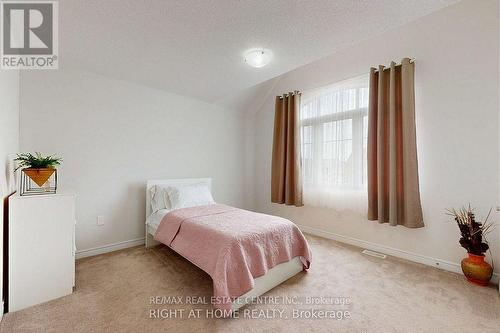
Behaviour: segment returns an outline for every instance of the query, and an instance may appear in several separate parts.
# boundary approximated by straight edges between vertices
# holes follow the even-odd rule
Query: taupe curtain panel
[[[416,228],[424,226],[420,199],[416,142],[414,79],[414,64],[406,57],[399,66],[392,62],[390,68],[379,66],[378,70],[372,68],[370,72],[369,112],[368,135],[368,219],[390,224]]]
[[[299,112],[300,102],[300,92],[295,92],[276,97],[272,159],[271,190],[271,202],[289,205],[302,206],[301,168],[300,147]]]

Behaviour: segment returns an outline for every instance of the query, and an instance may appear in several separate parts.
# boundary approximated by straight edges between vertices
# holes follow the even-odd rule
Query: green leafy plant
[[[495,225],[494,223],[488,220],[491,213],[491,208],[486,218],[483,222],[477,222],[473,210],[470,205],[467,207],[463,207],[457,211],[454,209],[448,209],[446,214],[453,217],[459,227],[461,235],[462,236],[459,241],[460,245],[470,253],[477,255],[481,255],[486,252],[489,248],[488,242],[483,238],[494,229]]]
[[[56,156],[52,155],[46,156],[42,156],[40,152],[35,152],[35,154],[29,153],[25,153],[17,154],[17,157],[13,160],[17,163],[17,167],[15,170],[22,168],[33,168],[37,169],[48,168],[53,168],[61,163],[62,159]]]

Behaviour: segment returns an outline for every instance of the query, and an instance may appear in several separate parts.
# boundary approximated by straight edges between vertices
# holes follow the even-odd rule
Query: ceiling
[[[59,4],[60,68],[79,68],[118,79],[126,80],[210,102],[214,102],[328,55],[345,46],[378,34],[411,21],[458,1],[456,0],[283,0],[143,0],[60,0]],[[241,57],[245,49],[260,47],[272,49],[275,59],[267,66],[259,69],[248,67]]]

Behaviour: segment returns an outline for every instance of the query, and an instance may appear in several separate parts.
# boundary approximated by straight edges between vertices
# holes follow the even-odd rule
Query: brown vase
[[[53,168],[27,168],[22,170],[22,171],[39,186],[42,187],[47,181],[50,177],[55,171],[55,169]]]
[[[492,276],[493,270],[492,266],[483,259],[485,259],[485,255],[475,255],[468,252],[468,258],[464,258],[461,262],[461,266],[462,270],[468,281],[475,284],[483,286],[487,286]]]

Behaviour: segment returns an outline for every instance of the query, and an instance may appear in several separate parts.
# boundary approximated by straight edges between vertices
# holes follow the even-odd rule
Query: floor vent
[[[379,258],[384,259],[386,258],[386,255],[384,254],[369,250],[366,250],[366,249],[362,251],[363,254]]]

